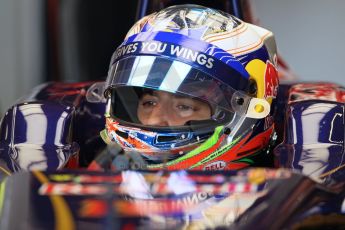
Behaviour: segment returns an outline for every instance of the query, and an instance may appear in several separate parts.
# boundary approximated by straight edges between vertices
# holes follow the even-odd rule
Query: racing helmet
[[[106,116],[106,129],[100,134],[107,143],[117,142],[125,151],[134,151],[140,154],[147,163],[147,169],[159,169],[164,168],[173,170],[184,169],[210,170],[225,169],[237,169],[255,164],[255,156],[264,152],[274,134],[273,114],[278,85],[278,76],[276,68],[277,60],[275,40],[272,32],[260,27],[250,24],[222,11],[197,5],[178,5],[172,6],[142,18],[130,29],[123,42],[115,51],[112,57],[105,88],[104,94],[107,99]],[[172,124],[168,122],[160,124],[146,123],[140,117],[140,106],[153,106],[151,99],[144,101],[145,95],[156,96],[160,94],[169,95],[165,104],[173,104],[178,110],[193,111],[198,109],[175,105],[170,98],[187,98],[202,105],[206,108],[208,115],[200,118],[194,116],[188,117],[181,123]]]

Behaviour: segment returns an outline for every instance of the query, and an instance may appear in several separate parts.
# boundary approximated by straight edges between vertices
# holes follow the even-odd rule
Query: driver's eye
[[[186,105],[178,105],[177,108],[182,111],[188,111],[189,110],[194,111],[194,108],[192,106]]]
[[[175,106],[176,110],[175,111],[176,115],[180,116],[181,117],[189,117],[193,115],[195,113],[196,109],[195,107],[194,109],[194,106],[186,104],[178,104]]]
[[[147,101],[142,101],[141,104],[142,106],[147,108],[148,107],[152,107],[156,105],[158,103],[152,100],[145,100]]]
[[[151,108],[157,105],[158,103],[158,98],[156,98],[156,97],[149,94],[146,94],[142,96],[143,97],[139,99],[139,105],[144,108]]]

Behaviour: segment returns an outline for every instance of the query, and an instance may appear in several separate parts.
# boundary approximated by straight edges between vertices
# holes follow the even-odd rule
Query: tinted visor
[[[112,65],[106,87],[106,95],[113,91],[113,96],[112,101],[122,101],[122,106],[127,108],[120,108],[113,105],[113,113],[122,120],[130,122],[138,123],[137,114],[137,110],[138,102],[144,93],[143,89],[161,90],[176,95],[189,97],[207,103],[212,109],[212,117],[218,116],[217,112],[224,111],[228,114],[233,114],[244,115],[250,98],[236,91],[227,85],[215,78],[189,65],[182,62],[162,57],[152,56],[135,56],[123,59],[116,62]],[[120,86],[131,86],[131,90],[125,87]],[[206,65],[208,60],[204,60]]]

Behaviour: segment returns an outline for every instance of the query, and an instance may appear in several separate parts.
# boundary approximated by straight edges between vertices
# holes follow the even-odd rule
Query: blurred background
[[[220,8],[229,12],[233,10],[231,3],[248,2],[250,0],[196,0],[184,1],[162,0],[130,0],[124,1],[110,0],[0,0],[0,117],[20,97],[29,92],[34,86],[47,81],[65,81],[72,82],[94,80],[104,80],[106,76],[110,57],[123,38],[130,27],[141,16],[168,5],[188,2]],[[275,33],[279,52],[299,81],[329,81],[345,85],[342,68],[344,61],[345,47],[343,43],[345,35],[345,28],[342,24],[345,20],[345,1],[339,0],[302,0],[298,1],[270,0],[252,0],[250,5],[252,16],[244,15],[244,19],[267,28]]]

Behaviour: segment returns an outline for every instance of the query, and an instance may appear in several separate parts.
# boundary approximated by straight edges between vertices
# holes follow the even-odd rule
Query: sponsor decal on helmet
[[[226,162],[222,161],[217,161],[213,162],[209,164],[206,165],[203,169],[203,170],[210,171],[221,170],[225,168],[226,166]]]
[[[138,42],[132,43],[119,47],[115,52],[114,56],[114,60],[120,59],[128,55],[135,54],[151,54],[160,55],[171,56],[184,59],[190,61],[194,62],[200,66],[204,66],[209,69],[213,68],[215,59],[204,53],[197,51],[191,49],[180,45],[163,42],[155,41],[149,41],[147,42]]]
[[[278,74],[277,70],[273,64],[269,61],[266,62],[265,79],[265,83],[266,81],[265,88],[265,98],[275,98],[277,94],[278,86],[279,82],[278,78]]]

